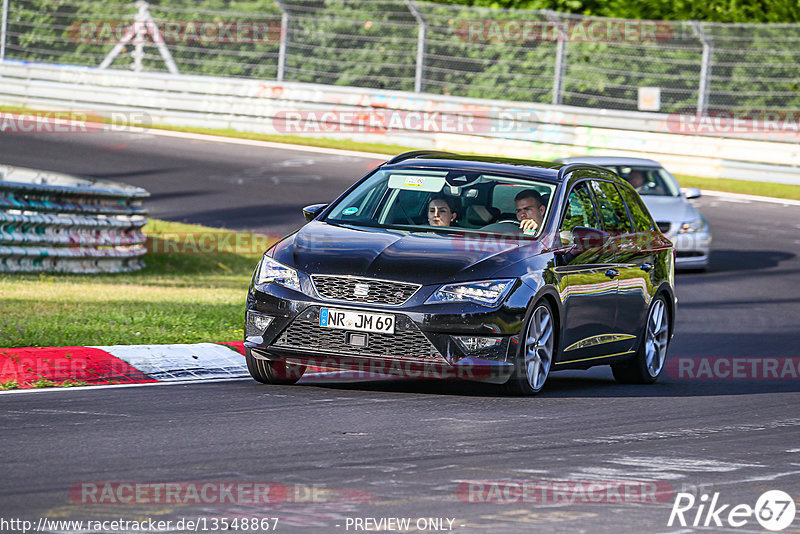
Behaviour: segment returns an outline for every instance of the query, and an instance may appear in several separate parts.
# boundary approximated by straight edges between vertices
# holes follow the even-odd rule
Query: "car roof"
[[[452,168],[456,165],[458,169],[485,173],[493,173],[506,174],[522,177],[560,181],[567,173],[579,168],[598,168],[595,164],[587,162],[554,162],[501,157],[497,156],[486,156],[464,155],[438,151],[414,151],[398,155],[386,162],[382,167],[395,168],[407,168],[423,166],[433,168]]]
[[[561,163],[578,163],[582,162],[600,166],[635,166],[658,167],[662,167],[662,165],[654,160],[643,158],[622,157],[604,156],[579,156],[575,157],[561,158],[554,161]]]

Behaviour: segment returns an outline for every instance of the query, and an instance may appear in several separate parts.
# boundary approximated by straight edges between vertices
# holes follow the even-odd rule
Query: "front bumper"
[[[712,240],[710,232],[704,231],[695,233],[675,234],[668,236],[673,243],[676,251],[676,269],[690,269],[705,268],[709,265],[710,252],[710,248]]]
[[[404,306],[380,306],[347,301],[332,301],[309,295],[315,291],[304,283],[302,293],[274,284],[251,287],[246,309],[274,318],[263,332],[254,331],[252,326],[246,326],[245,345],[254,357],[273,360],[279,359],[302,365],[430,378],[456,378],[496,383],[504,383],[513,372],[521,327],[532,289],[518,281],[499,308],[488,308],[469,303],[423,304],[438,286],[423,286]],[[370,333],[353,344],[350,331],[319,327],[320,311],[322,307],[395,315],[395,334]],[[499,340],[494,346],[469,352],[455,340],[455,336],[493,337]]]

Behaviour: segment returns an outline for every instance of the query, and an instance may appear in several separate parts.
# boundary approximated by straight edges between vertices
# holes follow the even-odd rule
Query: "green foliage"
[[[451,0],[443,3],[498,8],[529,9],[544,9],[586,15],[616,18],[656,20],[696,20],[710,22],[767,23],[781,23],[800,22],[800,4],[795,0],[749,0],[745,1],[713,0],[702,2],[691,0]]]
[[[477,0],[448,3],[417,2],[427,26],[423,91],[429,93],[549,104],[553,100],[556,48],[555,38],[513,39],[489,32],[477,37],[468,31],[470,22],[497,30],[510,23],[550,24],[542,8],[560,12],[559,19],[582,31],[590,23],[606,24],[605,19],[581,19],[577,16],[662,20],[655,40],[619,39],[587,39],[571,35],[567,42],[562,103],[576,106],[636,110],[639,87],[660,87],[663,112],[692,111],[697,106],[702,50],[701,40],[684,20],[752,22],[800,22],[800,4],[795,0],[766,0],[746,2],[719,0],[698,3],[687,0]],[[414,90],[419,26],[406,4],[397,0],[285,0],[288,18],[285,81],[410,91]],[[281,12],[274,0],[241,1],[231,0],[153,0],[149,11],[159,22],[178,22],[183,30],[167,45],[181,73],[274,80],[277,76]],[[705,30],[713,46],[709,108],[729,110],[800,110],[800,86],[796,66],[800,61],[795,26],[706,25]],[[7,58],[96,67],[111,50],[115,39],[97,29],[105,22],[132,21],[136,11],[133,3],[120,1],[11,0]],[[226,24],[266,23],[272,30],[254,41],[191,40],[185,30],[190,22],[214,22],[222,27]],[[154,46],[145,46],[144,71],[166,71],[166,65]],[[127,45],[112,67],[131,68],[133,46]]]

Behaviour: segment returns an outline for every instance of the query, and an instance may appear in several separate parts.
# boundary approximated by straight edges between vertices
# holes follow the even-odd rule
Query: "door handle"
[[[613,279],[614,278],[618,276],[620,274],[618,270],[614,269],[610,269],[605,272],[605,274],[606,276]]]
[[[648,272],[653,269],[653,265],[648,263],[645,263],[641,265],[640,268],[642,271]]]

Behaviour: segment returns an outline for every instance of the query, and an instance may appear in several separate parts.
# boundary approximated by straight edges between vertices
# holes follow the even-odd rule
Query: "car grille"
[[[671,228],[671,223],[668,221],[661,221],[656,223],[660,231],[665,234],[669,232]]]
[[[395,315],[395,334],[368,333],[368,342],[366,347],[354,346],[346,342],[345,330],[319,327],[319,307],[312,307],[303,312],[288,326],[273,344],[274,347],[312,352],[359,356],[444,362],[443,357],[411,320],[405,315]]]
[[[387,305],[400,305],[406,302],[421,286],[416,284],[342,276],[318,275],[312,275],[312,280],[317,292],[321,298],[327,299]]]

